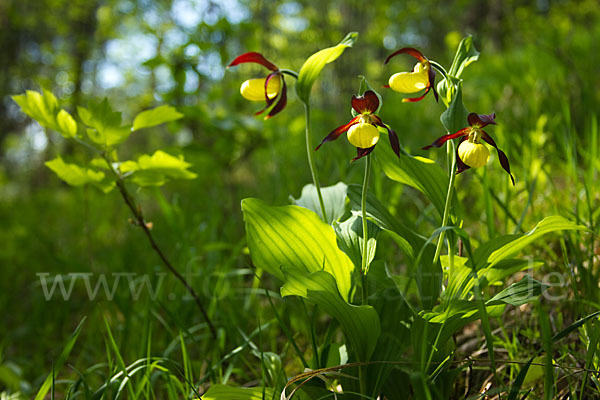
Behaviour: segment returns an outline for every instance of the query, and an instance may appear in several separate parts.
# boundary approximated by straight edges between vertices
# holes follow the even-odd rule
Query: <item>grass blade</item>
[[[41,387],[36,395],[35,400],[42,400],[47,396],[48,391],[52,389],[52,399],[54,396],[54,378],[57,373],[61,370],[65,363],[81,331],[82,326],[86,318],[84,317],[78,325],[64,347],[56,362],[53,362],[52,371],[45,380]]]
[[[127,386],[130,398],[135,399],[135,395],[127,369],[127,368],[112,334],[108,321],[104,318],[105,323],[107,332],[107,336],[109,344],[115,354],[116,359],[118,367],[119,367],[125,376],[124,380],[127,380],[128,384]]]
[[[517,376],[510,389],[509,394],[508,400],[516,400],[522,385],[529,369],[535,357],[534,356],[525,364]]]
[[[549,318],[547,313],[538,301],[538,308],[539,320],[541,331],[544,352],[546,353],[544,371],[544,398],[547,400],[551,400],[554,396],[555,390],[554,386],[555,380],[553,368],[553,349],[552,351],[553,344],[551,339],[550,324]]]

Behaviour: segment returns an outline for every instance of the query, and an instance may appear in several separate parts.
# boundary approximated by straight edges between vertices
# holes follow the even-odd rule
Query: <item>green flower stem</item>
[[[367,390],[366,371],[366,365],[360,365],[359,368],[359,379],[360,391],[361,395],[366,395]]]
[[[441,227],[445,227],[447,225],[449,216],[449,212],[452,200],[452,196],[454,187],[454,183],[456,174],[456,157],[455,146],[453,141],[448,141],[447,143],[448,152],[451,153],[450,174],[446,199],[442,221]],[[445,231],[442,231],[439,236],[433,261],[434,265],[439,259],[441,250],[444,241]],[[449,243],[449,255],[451,245]]]
[[[367,155],[365,158],[365,170],[362,190],[361,205],[361,209],[363,229],[363,241],[362,264],[361,272],[363,276],[366,276],[368,271],[368,236],[367,213],[366,207],[368,186],[370,176],[371,164],[371,156]],[[363,303],[366,303],[366,299],[367,298],[363,299]],[[363,291],[367,290],[363,288]]]
[[[323,221],[327,223],[328,219],[327,218],[325,207],[323,199],[319,182],[318,173],[314,163],[313,152],[311,141],[310,130],[310,107],[308,103],[304,103],[305,107],[305,120],[306,127],[305,131],[306,135],[306,146],[309,165],[314,185],[315,185],[321,209]]]
[[[291,76],[296,79],[298,79],[298,73],[292,70],[286,69],[280,69],[280,72],[287,75]]]
[[[362,190],[361,203],[361,210],[363,229],[363,237],[362,260],[361,272],[362,282],[362,297],[361,301],[363,305],[368,304],[368,290],[367,285],[368,261],[368,227],[367,212],[366,208],[368,187],[371,169],[371,156],[370,154],[365,157],[365,170]],[[366,373],[366,366],[359,366],[359,381],[361,394],[366,395],[367,388]]]
[[[448,73],[442,65],[432,60],[429,60],[430,65],[433,67],[443,75],[445,79],[448,79]]]
[[[217,332],[206,311],[198,295],[187,281],[175,268],[166,257],[158,246],[153,237],[151,232],[146,223],[142,213],[141,207],[136,206],[135,202],[127,190],[125,184],[121,175],[114,167],[106,152],[102,152],[102,156],[115,178],[116,185],[123,199],[135,218],[135,222],[145,233],[152,248],[157,254],[165,266],[185,287],[190,294],[194,299],[204,318],[211,332],[213,338],[217,339]]]
[[[446,226],[448,222],[450,208],[452,200],[452,196],[454,188],[454,184],[456,173],[456,154],[454,142],[451,140],[447,142],[448,167],[450,176],[442,222],[442,227]],[[429,369],[430,364],[434,355],[437,350],[439,339],[448,317],[445,317],[439,330],[426,363],[425,372]],[[448,242],[449,270],[449,275],[451,275],[454,268],[454,245],[450,239]],[[438,261],[443,244],[445,233],[445,231],[442,231],[439,236],[433,261],[434,265]],[[437,372],[435,370],[432,376]]]

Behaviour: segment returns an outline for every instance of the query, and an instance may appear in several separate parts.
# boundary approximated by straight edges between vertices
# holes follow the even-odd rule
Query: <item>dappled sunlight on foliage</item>
[[[0,263],[5,273],[0,289],[4,325],[0,339],[0,399],[61,398],[319,399],[595,398],[599,396],[600,214],[598,111],[600,107],[600,9],[596,1],[404,1],[400,2],[199,0],[4,0],[0,2]]]

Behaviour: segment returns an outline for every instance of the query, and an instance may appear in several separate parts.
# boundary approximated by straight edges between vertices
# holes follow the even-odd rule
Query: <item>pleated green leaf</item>
[[[387,177],[393,180],[412,187],[423,193],[432,203],[438,212],[441,218],[443,214],[448,184],[448,177],[445,171],[432,160],[424,157],[414,157],[402,154],[399,159],[389,146],[378,146],[376,152],[376,158]]]
[[[431,309],[435,304],[441,290],[442,271],[439,263],[432,263],[435,246],[425,238],[390,214],[383,204],[372,194],[368,192],[367,199],[367,215],[382,229],[388,231],[409,260],[414,271],[411,270],[410,274],[415,274],[415,278],[421,297],[422,304],[425,309]],[[361,185],[350,185],[347,191],[353,212],[358,212],[361,208]],[[415,267],[416,259],[421,252],[420,262]]]
[[[354,267],[348,256],[337,247],[336,236],[332,227],[321,220],[318,215],[308,209],[296,206],[271,207],[260,200],[250,198],[242,200],[242,209],[246,226],[248,244],[254,264],[280,279],[285,280],[282,268],[299,271],[306,274],[323,270],[331,274],[334,278],[340,293],[343,299],[348,299],[351,286],[351,274]]]
[[[363,231],[362,218],[355,214],[345,221],[340,223],[334,223],[334,227],[338,240],[338,245],[350,258],[358,271],[361,268],[363,247]],[[371,263],[375,257],[377,242],[376,237],[381,229],[374,223],[369,220],[367,224],[368,230],[367,251],[368,257],[367,266]]]
[[[484,268],[478,271],[480,289],[483,289],[516,273],[525,270],[533,271],[542,266],[543,262],[533,262],[527,259],[511,259],[503,260],[491,267]],[[454,256],[454,264],[452,274],[449,275],[446,289],[443,293],[443,297],[447,299],[467,299],[470,295],[473,289],[474,281],[471,267],[467,266],[468,259],[465,257]],[[442,256],[441,259],[445,268],[449,268],[448,256]]]
[[[253,387],[249,388],[243,387],[235,387],[218,384],[214,384],[209,389],[202,397],[202,400],[263,400],[263,392],[264,394],[264,399],[272,399],[274,396],[274,390],[271,388]]]
[[[525,247],[548,233],[565,230],[587,230],[585,226],[576,224],[560,216],[551,216],[545,218],[541,221],[530,231],[524,234],[499,236],[480,246],[473,254],[473,261],[477,269],[487,266],[493,266],[502,260],[515,256]]]
[[[328,219],[328,224],[338,220],[344,215],[345,211],[346,196],[347,184],[340,182],[335,185],[321,188],[325,209]],[[302,189],[300,198],[296,199],[290,196],[290,199],[293,204],[310,209],[322,217],[322,213],[315,184],[307,184]]]
[[[527,303],[535,299],[548,288],[548,285],[542,283],[532,278],[528,275],[525,275],[522,279],[503,290],[491,299],[486,302],[487,305],[509,304],[515,306],[519,306]]]
[[[393,234],[393,238],[412,263],[415,259],[419,251],[426,242],[426,238],[422,236],[410,228],[398,221],[372,193],[367,193],[367,217],[372,220],[382,229],[388,231]],[[347,193],[353,212],[360,212],[361,206],[362,187],[356,184],[348,185]]]
[[[340,325],[359,361],[368,361],[376,346],[377,340],[381,332],[379,316],[373,307],[365,305],[357,306],[349,304],[337,293],[335,278],[326,271],[319,271],[308,274],[293,268],[287,268],[283,270],[286,282],[281,291],[282,296],[297,295],[305,298],[316,304],[327,313],[337,319]]]

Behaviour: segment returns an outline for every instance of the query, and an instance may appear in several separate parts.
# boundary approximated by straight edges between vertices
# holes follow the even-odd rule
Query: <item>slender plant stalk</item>
[[[310,127],[310,107],[308,103],[304,103],[305,107],[305,124],[306,128],[305,130],[307,155],[313,181],[316,188],[319,201],[321,209],[323,221],[327,223],[328,219],[327,218],[325,207],[323,199],[319,182],[318,173],[315,164],[313,156],[313,151],[311,142]]]
[[[448,145],[449,154],[451,148],[451,158],[452,162],[450,164],[450,175],[446,199],[442,221],[442,227],[446,226],[448,222],[450,206],[451,206],[454,184],[456,173],[456,153],[454,150],[454,143],[451,141],[447,141]],[[442,231],[439,236],[433,261],[434,265],[438,261],[443,244],[445,233],[445,231]],[[449,252],[451,246],[449,243]]]
[[[217,335],[216,330],[207,313],[198,295],[187,281],[173,266],[158,246],[154,239],[150,230],[145,222],[141,208],[136,206],[134,201],[128,192],[121,176],[114,168],[107,155],[103,154],[104,159],[115,176],[117,187],[123,199],[134,216],[136,224],[142,228],[148,239],[152,248],[158,255],[165,266],[177,279],[181,281],[189,293],[194,299],[204,318],[209,328],[214,339],[216,339]]]
[[[366,207],[367,199],[368,185],[370,176],[371,164],[371,156],[367,154],[365,162],[365,170],[362,191],[361,204],[361,208],[363,231],[363,242],[362,263],[361,272],[363,276],[366,276],[368,269],[368,236],[367,213]]]
[[[362,304],[364,305],[368,304],[367,271],[368,273],[368,225],[366,205],[367,201],[368,185],[370,176],[371,164],[371,155],[367,155],[365,158],[365,170],[362,190],[361,203],[361,210],[363,230],[363,244],[361,272],[362,282]],[[366,366],[359,366],[359,381],[361,394],[366,395],[367,386],[366,375]]]
[[[359,375],[359,380],[360,392],[361,394],[366,396],[367,387],[366,376],[366,365],[361,365],[358,367]]]
[[[433,356],[438,349],[438,343],[447,320],[449,319],[448,314],[448,310],[446,310],[445,313],[446,315],[439,329],[434,342],[432,346],[426,363],[423,372],[427,372],[431,364]],[[435,371],[429,376],[433,377],[437,371]]]
[[[484,187],[484,199],[486,214],[486,219],[488,231],[488,237],[490,241],[495,235],[494,218],[493,206],[490,194],[490,184],[487,178],[487,168],[484,168],[482,172],[484,173],[482,178]]]

